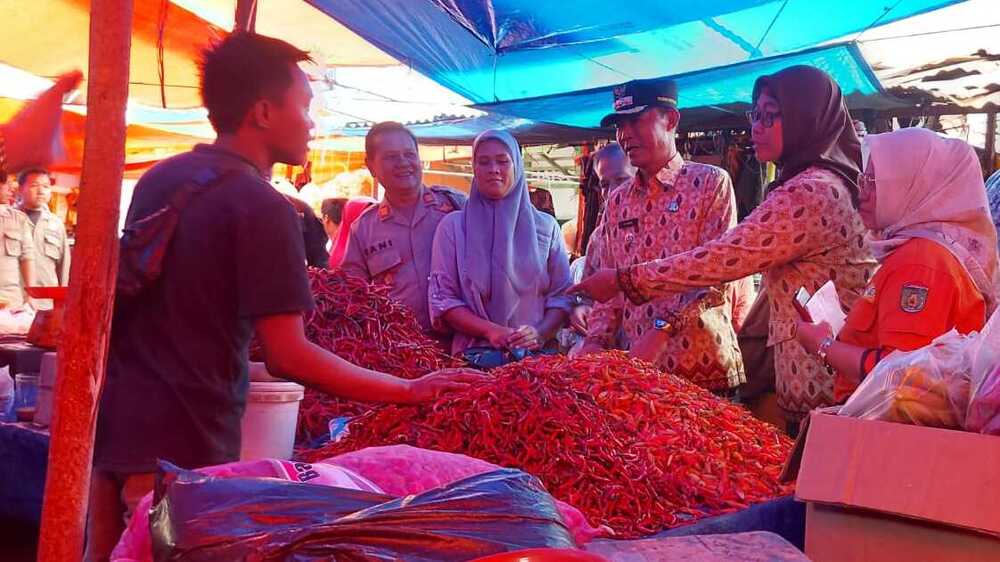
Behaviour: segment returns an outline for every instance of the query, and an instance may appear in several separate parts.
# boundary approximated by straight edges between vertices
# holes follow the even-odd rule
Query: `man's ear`
[[[274,103],[270,100],[266,98],[261,98],[252,105],[248,117],[251,125],[261,129],[269,129],[273,125],[274,111]]]
[[[671,107],[666,109],[666,114],[668,121],[668,131],[676,132],[679,125],[680,117],[679,111],[675,108]]]

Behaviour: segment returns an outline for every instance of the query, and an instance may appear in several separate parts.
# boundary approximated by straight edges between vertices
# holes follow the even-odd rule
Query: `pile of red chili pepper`
[[[675,376],[665,374],[617,351],[577,359],[555,356],[533,358],[492,371],[490,382],[421,406],[380,406],[352,421],[344,438],[303,455],[310,462],[371,446],[403,444],[466,455],[533,474],[543,482],[553,496],[581,509],[594,525],[609,525],[621,538],[635,538],[790,493],[791,488],[778,483],[778,476],[793,443],[776,428],[752,417],[749,412]]]
[[[339,271],[310,268],[309,277],[316,308],[304,315],[306,337],[312,342],[359,366],[392,374],[403,378],[412,379],[442,368],[459,366],[462,362],[446,354],[436,342],[423,333],[412,311],[389,297],[389,287],[370,283]],[[327,433],[329,419],[342,416],[353,416],[369,410],[372,405],[336,398],[308,388],[300,407],[296,442],[303,443]]]

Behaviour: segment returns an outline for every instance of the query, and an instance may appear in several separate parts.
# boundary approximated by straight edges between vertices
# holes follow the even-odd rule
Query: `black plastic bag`
[[[217,479],[160,462],[151,521],[154,559],[158,561],[237,561],[396,560],[431,561],[468,560],[492,554],[528,548],[573,548],[577,547],[549,495],[536,478],[518,470],[504,469],[478,475],[421,494],[400,498],[345,489],[260,478]]]

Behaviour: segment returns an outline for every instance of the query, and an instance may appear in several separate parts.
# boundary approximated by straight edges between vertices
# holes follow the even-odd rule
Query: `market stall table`
[[[37,428],[27,423],[0,423],[0,520],[14,520],[36,525],[40,523],[42,502],[47,468],[49,441],[49,434],[47,430]]]
[[[11,376],[23,373],[39,373],[43,354],[53,351],[51,349],[41,348],[28,343],[23,336],[1,336],[0,341],[0,367],[9,366]]]

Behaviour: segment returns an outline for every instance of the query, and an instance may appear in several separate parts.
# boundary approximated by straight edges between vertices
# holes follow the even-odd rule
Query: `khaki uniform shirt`
[[[645,179],[641,173],[630,183],[615,190],[609,197],[601,231],[599,266],[606,268],[622,268],[679,254],[719,237],[736,224],[736,206],[731,180],[725,171],[717,167],[685,161],[678,155],[654,177]],[[660,319],[672,322],[677,330],[670,338],[659,362],[660,368],[711,390],[725,390],[745,382],[743,364],[732,323],[732,293],[724,281],[705,289],[699,289],[667,295],[638,305],[620,296],[606,303],[596,305],[589,320],[587,341],[608,348],[613,347],[620,332],[626,347],[631,346]]]
[[[26,214],[8,205],[0,205],[0,230],[3,236],[3,247],[0,253],[0,298],[8,308],[18,308],[22,306],[25,300],[25,296],[20,267],[21,262],[33,260],[35,255],[33,239],[33,225]]]
[[[420,194],[411,219],[391,206],[387,199],[365,211],[352,225],[347,253],[341,267],[345,272],[371,281],[392,286],[390,296],[411,308],[423,328],[429,332],[431,324],[428,302],[428,291],[433,241],[439,223],[449,213],[464,208],[467,198],[464,194],[442,187],[425,187]]]
[[[68,285],[70,265],[70,256],[69,239],[63,221],[56,215],[44,208],[37,224],[30,224],[33,230],[33,242],[35,250],[35,281],[37,286],[64,286]]]

